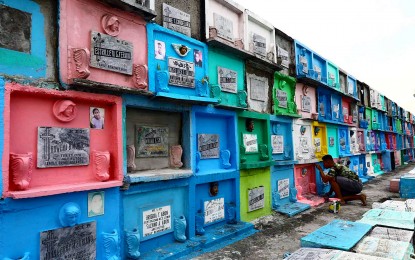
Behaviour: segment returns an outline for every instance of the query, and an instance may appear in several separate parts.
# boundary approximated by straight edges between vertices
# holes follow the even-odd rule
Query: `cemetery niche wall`
[[[143,18],[135,14],[105,5],[96,0],[92,1],[78,0],[73,1],[61,0],[59,4],[59,58],[60,78],[64,87],[69,88],[71,84],[87,88],[95,88],[99,90],[131,91],[141,93],[148,93],[148,80],[146,23]]]
[[[174,31],[167,29],[156,24],[147,24],[148,54],[149,74],[149,90],[154,93],[157,97],[196,102],[216,103],[218,99],[210,97],[210,93],[208,73],[208,49],[206,44]]]
[[[74,92],[70,91],[62,92],[37,88],[11,83],[6,83],[6,96],[5,123],[10,130],[5,136],[5,147],[3,157],[3,167],[10,170],[3,172],[3,196],[15,198],[26,198],[50,195],[85,190],[114,187],[122,185],[121,110],[121,99],[114,96]]]

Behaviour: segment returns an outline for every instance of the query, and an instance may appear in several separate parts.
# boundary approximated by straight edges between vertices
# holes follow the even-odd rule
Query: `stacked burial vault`
[[[257,232],[249,221],[270,214],[274,210],[291,216],[323,202],[320,196],[330,188],[320,180],[314,165],[327,152],[356,171],[365,182],[412,160],[414,149],[414,116],[387,98],[250,11],[230,0],[198,0],[189,5],[186,1],[76,0],[17,1],[5,0],[0,3],[0,18],[14,23],[0,23],[0,38],[5,39],[0,46],[0,107],[3,114],[0,123],[0,151],[2,155],[0,189],[0,259],[54,259],[58,258],[105,259],[175,258],[200,253],[214,245],[222,246]]]

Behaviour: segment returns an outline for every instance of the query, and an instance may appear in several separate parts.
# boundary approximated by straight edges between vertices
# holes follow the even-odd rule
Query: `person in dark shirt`
[[[320,173],[321,178],[325,183],[330,182],[331,188],[335,193],[336,197],[339,199],[341,204],[345,204],[345,202],[355,200],[360,200],[365,207],[366,205],[366,195],[363,193],[359,193],[363,190],[363,185],[357,174],[351,170],[346,166],[335,163],[331,155],[326,155],[322,157],[324,168],[329,169],[327,176],[324,172],[323,169],[319,164],[315,164]]]

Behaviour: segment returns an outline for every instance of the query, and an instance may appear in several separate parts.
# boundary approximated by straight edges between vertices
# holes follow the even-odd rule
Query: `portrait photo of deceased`
[[[154,41],[155,47],[155,59],[162,60],[166,59],[165,58],[166,50],[165,46],[165,42],[159,41],[160,40],[156,40]]]
[[[202,63],[203,58],[202,51],[195,49],[194,52],[194,60],[195,66],[200,67],[204,66],[203,65],[203,61]]]
[[[104,191],[100,191],[98,192],[94,192],[88,193],[88,217],[90,217],[102,215],[104,214],[104,201],[105,203],[104,196]]]
[[[94,107],[90,107],[90,128],[97,129],[104,129],[104,124],[105,110],[104,108]]]

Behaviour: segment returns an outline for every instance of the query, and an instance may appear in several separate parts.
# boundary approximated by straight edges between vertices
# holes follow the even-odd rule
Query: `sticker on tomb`
[[[278,101],[278,107],[285,108],[287,108],[287,92],[279,90],[278,91],[277,89],[276,98]]]
[[[284,49],[279,46],[277,46],[277,57],[278,63],[282,64],[280,65],[286,68],[289,68],[289,62],[288,51]]]
[[[190,37],[191,35],[191,29],[190,14],[189,14],[171,6],[164,3],[163,4],[163,27],[167,28],[172,30],[186,35]]]
[[[202,67],[203,65],[203,56],[202,51],[195,49],[194,52],[194,63],[196,67]]]
[[[258,142],[257,135],[255,134],[243,134],[243,143],[245,148],[245,152],[250,153],[254,153],[258,152]]]
[[[47,127],[38,127],[37,150],[37,167],[42,168],[57,167],[70,166],[89,165],[90,138],[90,133],[88,128],[69,128]]]
[[[357,122],[358,112],[356,107],[354,107],[352,111],[352,118],[353,122]]]
[[[145,211],[143,211],[143,216],[142,214],[143,220],[143,237],[145,237],[159,233],[164,231],[169,230],[172,228],[171,223],[172,218],[171,213],[171,206],[169,205]]]
[[[96,260],[96,222],[91,222],[68,227],[40,232],[40,260],[65,259],[75,259]]]
[[[31,50],[31,38],[32,16],[31,14],[2,4],[0,2],[0,48],[3,48],[26,53],[30,54]],[[2,3],[5,1],[1,1]]]
[[[308,62],[305,56],[299,56],[300,63],[302,64],[302,72],[307,74],[308,72]]]
[[[271,135],[271,139],[272,151],[273,154],[282,154],[284,151],[284,140],[283,135]]]
[[[288,178],[286,179],[278,180],[278,192],[280,196],[280,200],[281,199],[285,198],[289,196],[289,180]]]
[[[219,158],[219,146],[220,148],[219,141],[219,135],[217,134],[198,134],[198,151],[199,151],[201,155],[201,159],[218,158]]]
[[[125,74],[132,75],[133,53],[133,44],[127,41],[121,40],[118,38],[105,34],[99,32],[91,31],[91,54],[90,63],[91,67],[117,72]]]
[[[253,189],[248,189],[248,212],[249,212],[263,208],[264,208],[265,202],[264,192],[264,188],[265,187],[261,186]]]
[[[255,33],[252,33],[252,36],[253,52],[263,57],[267,56],[266,55],[266,38],[262,36]]]
[[[136,158],[145,157],[168,157],[168,139],[169,131],[168,127],[160,127],[144,126],[140,126],[136,125]]]
[[[334,146],[334,137],[329,137],[329,146],[332,147]]]
[[[314,138],[314,145],[316,149],[316,152],[321,152],[321,139],[319,138]]]
[[[214,27],[216,28],[217,32],[217,36],[229,41],[233,42],[234,40],[233,29],[233,25],[232,21],[216,13],[213,13],[214,21]]]
[[[195,79],[194,64],[195,63],[182,60],[171,58],[169,58],[168,61],[169,80],[169,84],[172,85],[184,87],[193,88],[195,87]]]
[[[155,55],[155,59],[162,60],[166,59],[165,58],[166,53],[165,42],[157,40],[154,41]]]
[[[349,112],[347,107],[343,107],[342,112],[343,112],[343,116],[348,116]]]
[[[301,105],[301,109],[303,112],[307,112],[310,113],[311,111],[311,98],[308,96],[301,96],[301,101],[302,101]]]
[[[221,88],[221,91],[233,93],[237,93],[237,72],[226,68],[220,67],[218,65],[217,69],[218,73],[219,84]]]
[[[267,89],[268,91],[267,85],[268,83],[266,78],[253,76],[254,77],[250,77],[250,98],[254,100],[265,102],[267,97]]]
[[[317,66],[314,66],[314,71],[317,75],[317,80],[321,81],[321,68]]]
[[[105,109],[103,108],[94,107],[90,107],[90,127],[94,129],[104,129],[104,125]]]
[[[104,215],[104,201],[105,203],[104,195],[104,191],[99,191],[101,192],[94,192],[88,193],[88,217],[98,216],[100,215]]]
[[[225,218],[224,198],[220,198],[216,199],[207,201],[204,201],[204,222],[205,224],[212,223]]]
[[[346,150],[346,142],[345,138],[340,138],[339,142],[341,150]]]

